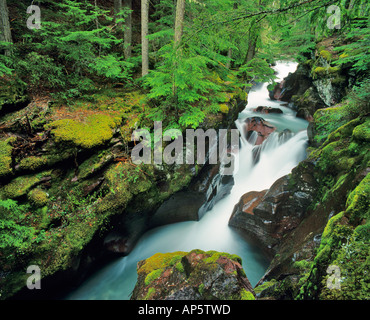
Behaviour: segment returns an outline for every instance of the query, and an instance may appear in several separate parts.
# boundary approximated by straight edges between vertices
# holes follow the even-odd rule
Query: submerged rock
[[[158,253],[147,259],[139,262],[137,267],[138,279],[132,295],[131,300],[255,300],[255,294],[253,289],[242,268],[241,263],[241,258],[235,255],[213,251],[194,250],[189,252]]]
[[[281,114],[284,112],[281,109],[277,108],[270,107],[264,106],[259,106],[253,111],[265,114],[275,113],[277,114]]]

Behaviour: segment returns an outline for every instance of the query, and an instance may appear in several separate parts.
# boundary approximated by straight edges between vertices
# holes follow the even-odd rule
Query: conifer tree
[[[12,43],[12,38],[10,26],[8,9],[6,0],[0,0],[0,41],[6,42],[8,43]],[[10,54],[10,50],[6,49],[4,53],[7,56],[11,55]]]
[[[149,41],[147,37],[148,36],[149,22],[149,0],[141,0],[141,29],[142,51],[142,76],[146,76],[149,72]]]

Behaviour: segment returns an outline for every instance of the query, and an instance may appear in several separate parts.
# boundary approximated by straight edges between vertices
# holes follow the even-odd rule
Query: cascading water
[[[295,112],[276,101],[272,101],[268,98],[267,83],[255,86],[249,94],[247,107],[239,116],[236,124],[241,133],[243,123],[246,118],[259,116],[277,128],[260,147],[258,160],[255,164],[253,152],[254,147],[242,134],[241,141],[241,149],[236,156],[239,167],[234,174],[235,183],[230,194],[215,204],[213,208],[199,221],[182,222],[157,228],[148,232],[143,236],[129,255],[109,264],[86,280],[78,289],[68,295],[67,299],[107,299],[111,300],[120,299],[129,299],[137,279],[136,268],[137,262],[147,258],[158,252],[188,251],[196,249],[221,251],[239,255],[243,261],[243,267],[251,284],[255,285],[263,275],[268,266],[269,262],[258,248],[248,243],[236,232],[227,225],[234,207],[242,195],[250,191],[260,191],[268,188],[279,178],[288,173],[304,158],[307,139],[307,122],[295,117]],[[293,63],[280,62],[275,66],[278,78],[282,79],[295,70],[297,64]],[[280,107],[284,114],[262,114],[252,111],[258,106]]]

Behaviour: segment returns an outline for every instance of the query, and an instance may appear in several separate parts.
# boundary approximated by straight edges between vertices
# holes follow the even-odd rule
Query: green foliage
[[[154,108],[153,113],[149,116],[154,120],[166,120],[167,127],[173,121],[184,127],[198,127],[205,117],[205,106],[214,94],[221,90],[221,86],[215,83],[210,80],[210,72],[207,67],[207,63],[213,63],[208,58],[199,55],[191,48],[184,49],[180,52],[175,49],[172,43],[160,48],[161,57],[162,61],[155,70],[151,71],[145,79],[146,84],[150,89],[149,98],[157,101],[160,107]],[[172,119],[168,117],[171,110],[175,113]]]
[[[274,80],[276,78],[274,74],[274,70],[272,69],[267,61],[258,57],[255,57],[244,65],[242,65],[239,69],[239,74],[245,76],[249,79],[260,82],[270,82]]]
[[[97,6],[93,5],[88,1],[78,1],[64,0],[59,2],[48,2],[42,10],[42,29],[27,30],[21,34],[23,44],[15,42],[14,47],[12,61],[6,65],[0,61],[0,72],[9,73],[11,67],[23,81],[29,85],[29,91],[36,92],[42,88],[52,90],[56,98],[68,99],[80,96],[90,91],[96,86],[95,82],[122,81],[132,81],[131,74],[134,64],[123,59],[122,54],[118,54],[121,49],[122,40],[117,38],[115,34],[110,31],[113,18],[108,15],[109,10],[104,10]],[[21,3],[19,14],[23,14],[27,10],[21,11],[23,5]]]
[[[353,237],[348,237],[346,242],[342,244],[336,254],[336,259],[331,263],[334,265],[340,266],[340,274],[341,278],[340,283],[340,290],[329,290],[326,285],[327,280],[329,276],[323,277],[322,284],[323,289],[320,295],[320,299],[339,300],[364,300],[368,299],[368,293],[370,285],[370,276],[367,270],[370,263],[369,256],[370,258],[369,242],[360,241]]]
[[[353,87],[351,91],[348,96],[349,102],[350,111],[354,114],[364,115],[370,112],[370,80],[368,79],[367,79]]]
[[[24,60],[20,60],[16,66],[16,70],[24,82],[28,83],[32,88],[36,88],[40,86],[46,89],[65,87],[64,77],[63,73],[62,66],[55,64],[54,59],[53,59],[46,55],[42,55],[36,52],[32,52],[27,54]]]
[[[0,247],[7,256],[7,261],[14,259],[16,254],[23,254],[36,243],[38,243],[44,239],[44,233],[38,233],[35,228],[26,223],[27,215],[30,214],[28,205],[18,205],[17,201],[8,199],[6,200],[0,200]]]
[[[368,74],[370,69],[370,58],[368,53],[370,46],[370,28],[362,23],[358,24],[354,24],[352,29],[346,34],[344,40],[346,44],[335,48],[335,50],[342,53],[339,59],[333,64],[342,65],[350,65],[352,70],[356,72],[361,73]]]

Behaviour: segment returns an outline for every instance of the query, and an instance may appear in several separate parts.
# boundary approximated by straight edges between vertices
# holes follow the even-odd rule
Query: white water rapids
[[[242,136],[241,141],[241,148],[237,156],[239,161],[239,169],[234,174],[235,183],[230,193],[214,205],[213,209],[207,212],[200,221],[181,222],[156,228],[144,234],[130,254],[111,263],[92,275],[78,288],[67,296],[66,299],[77,300],[95,299],[122,300],[129,299],[137,279],[136,270],[137,262],[147,258],[158,252],[190,251],[196,249],[221,251],[239,255],[243,262],[243,267],[250,282],[254,286],[264,274],[268,266],[269,262],[258,248],[246,241],[233,229],[228,226],[228,222],[234,207],[242,195],[250,191],[260,191],[268,188],[279,178],[289,173],[306,156],[305,152],[307,139],[307,122],[295,117],[295,112],[288,108],[281,105],[280,101],[271,101],[268,96],[267,83],[255,86],[249,93],[247,107],[240,114],[236,124],[239,129],[246,118],[256,116],[261,117],[276,127],[279,133],[288,128],[292,133],[290,139],[284,142],[279,137],[278,133],[273,133],[269,137],[263,144],[258,164],[253,165],[252,146]],[[281,80],[296,69],[297,64],[290,62],[278,62],[275,68],[278,78]],[[267,106],[280,108],[284,114],[261,114],[252,111],[258,106]]]

